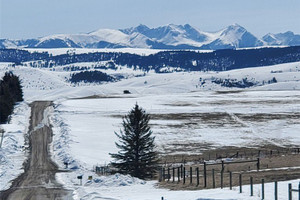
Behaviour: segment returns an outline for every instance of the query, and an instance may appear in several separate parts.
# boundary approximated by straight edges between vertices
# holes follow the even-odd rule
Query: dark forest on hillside
[[[110,53],[102,52],[78,54],[66,54],[54,56],[46,52],[42,53],[31,53],[25,50],[7,49],[0,49],[0,62],[12,62],[21,66],[25,62],[32,67],[44,67],[48,68],[82,62],[90,62],[109,61],[119,65],[126,66],[136,69],[137,68],[146,71],[153,69],[157,72],[162,72],[162,69],[166,67],[180,68],[181,71],[221,71],[251,67],[267,66],[272,65],[300,61],[300,46],[292,46],[294,47],[276,48],[266,48],[252,49],[234,50],[230,49],[213,51],[208,53],[201,53],[194,51],[163,51],[151,55],[145,56],[127,53]]]

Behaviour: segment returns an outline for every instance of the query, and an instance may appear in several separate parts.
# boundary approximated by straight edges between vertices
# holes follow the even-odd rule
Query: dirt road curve
[[[64,189],[55,179],[55,174],[59,171],[57,166],[51,159],[49,153],[49,144],[51,143],[53,134],[51,128],[43,119],[44,111],[47,107],[51,106],[51,102],[47,101],[39,101],[31,104],[31,118],[29,130],[30,131],[29,142],[30,151],[28,160],[24,164],[24,173],[14,180],[11,188],[5,191],[1,192],[0,197],[1,200],[47,200],[49,199],[54,200],[71,199],[71,192]]]

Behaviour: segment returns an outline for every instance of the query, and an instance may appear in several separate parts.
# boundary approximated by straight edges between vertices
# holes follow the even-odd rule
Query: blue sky
[[[176,24],[190,24],[204,31],[216,31],[236,22],[255,35],[260,37],[269,32],[275,33],[282,32],[289,30],[294,32],[300,34],[300,0],[0,0],[0,38],[20,39],[25,38],[31,38],[59,33],[80,33],[89,32],[101,28],[112,28],[116,29],[136,26],[140,24],[144,24],[150,27],[155,27],[171,23]]]

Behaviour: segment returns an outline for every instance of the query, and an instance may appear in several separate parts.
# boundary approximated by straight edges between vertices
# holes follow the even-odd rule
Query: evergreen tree
[[[23,101],[23,95],[21,83],[19,77],[15,75],[11,72],[6,72],[3,78],[3,83],[4,87],[8,88],[9,90],[8,92],[15,103],[16,102]]]
[[[119,139],[119,143],[116,143],[116,145],[119,150],[117,154],[110,154],[115,160],[115,162],[112,162],[112,166],[117,168],[119,173],[129,174],[135,177],[141,178],[143,179],[152,177],[155,172],[156,168],[157,160],[157,155],[154,149],[154,141],[155,137],[152,136],[152,132],[148,124],[151,117],[141,108],[136,104],[134,108],[123,118],[123,130],[121,130],[119,134],[115,132]]]
[[[0,80],[0,123],[4,123],[7,122],[8,116],[13,113],[13,108],[16,102],[24,100],[23,99],[23,95],[21,83],[18,76],[16,76],[11,72],[6,72],[3,78],[3,80]]]

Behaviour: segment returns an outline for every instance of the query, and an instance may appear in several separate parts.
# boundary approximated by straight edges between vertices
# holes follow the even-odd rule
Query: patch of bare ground
[[[183,123],[175,124],[167,124],[166,126],[172,128],[174,125],[176,129],[177,128],[186,124],[209,124],[217,126],[233,125],[236,127],[242,127],[246,125],[240,123],[233,118],[232,115],[236,116],[242,120],[248,122],[258,122],[276,120],[296,120],[300,119],[300,112],[288,113],[249,113],[245,114],[239,113],[234,113],[230,114],[226,112],[204,112],[202,113],[172,113],[160,114],[154,113],[150,114],[152,122],[151,121],[152,125],[160,125],[155,123],[155,120],[162,120],[166,121],[171,120],[181,121]],[[110,115],[110,117],[117,118],[122,118],[122,115]]]
[[[152,120],[172,120],[185,121],[185,123],[192,122],[198,122],[202,124],[221,124],[219,125],[226,123],[227,125],[230,124],[235,124],[241,126],[244,124],[240,124],[234,119],[232,117],[229,113],[225,112],[208,112],[206,113],[179,113],[157,114],[152,114],[150,115]],[[251,113],[247,114],[235,113],[233,114],[235,115],[244,121],[253,122],[257,122],[275,120],[300,119],[300,113]],[[112,117],[121,117],[117,115],[115,116]]]
[[[83,97],[75,98],[71,98],[76,100],[77,98],[78,100],[83,99],[104,99],[119,98],[133,98],[135,97],[125,94],[127,95],[94,95]]]
[[[267,106],[274,105],[278,105],[278,106],[286,104],[298,104],[300,103],[300,99],[286,99],[268,100],[254,99],[248,100],[244,100],[238,99],[232,98],[234,99],[218,99],[216,100],[212,99],[211,101],[207,101],[195,100],[193,103],[185,101],[179,101],[170,103],[166,103],[162,105],[176,107],[196,107],[208,105],[212,106],[219,105],[257,105],[255,106],[262,105],[269,105]]]
[[[240,93],[245,92],[242,90],[225,90],[227,91],[223,90],[225,91],[217,91],[214,93],[219,94],[230,94],[233,93],[231,94]]]

